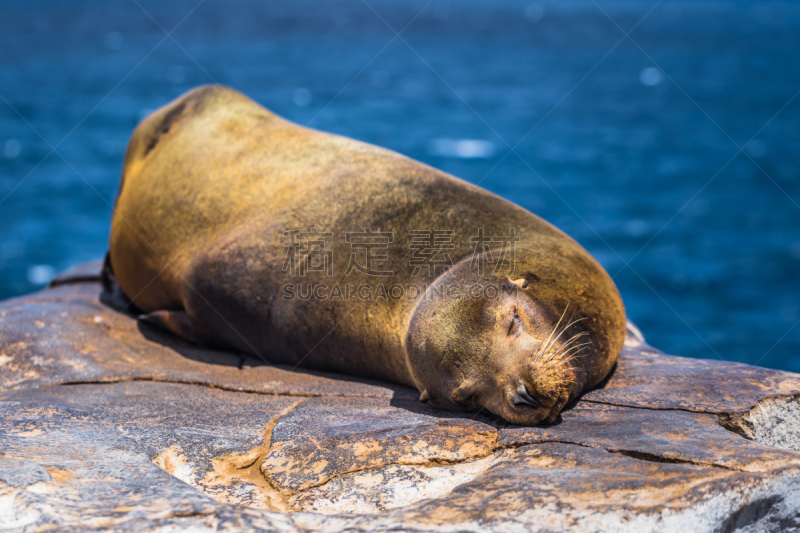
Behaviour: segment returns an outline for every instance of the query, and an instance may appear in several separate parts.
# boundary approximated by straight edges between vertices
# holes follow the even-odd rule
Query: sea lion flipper
[[[100,301],[116,310],[121,312],[125,311],[129,313],[137,314],[139,311],[133,303],[122,290],[116,279],[110,257],[110,253],[106,253],[101,274],[101,283],[103,290],[100,295]]]
[[[102,271],[101,272],[101,283],[104,290],[108,292],[113,292],[116,286],[118,286],[113,272],[113,268],[111,264],[110,253],[111,252],[107,252],[104,258]]]
[[[159,310],[137,317],[141,320],[171,332],[195,344],[207,344],[210,339],[208,333],[204,330],[195,322],[189,316],[185,311],[169,310]]]

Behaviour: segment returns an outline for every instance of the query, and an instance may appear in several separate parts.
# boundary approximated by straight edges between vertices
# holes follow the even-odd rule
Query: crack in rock
[[[391,464],[337,476],[320,486],[301,491],[290,499],[292,506],[300,511],[328,514],[350,513],[375,514],[387,510],[405,507],[423,500],[444,497],[458,487],[471,481],[505,459],[514,450],[503,450],[483,458],[465,460],[459,463],[444,466]]]
[[[745,470],[708,462],[685,460],[687,459],[670,458],[655,454],[639,451],[604,448],[600,448],[610,453],[622,455],[639,460],[655,463],[680,464],[705,468],[717,468],[737,472],[744,472]]]
[[[175,444],[164,450],[151,460],[154,464],[169,474],[189,485],[196,486],[195,477],[194,464],[188,458],[179,445]]]
[[[800,451],[800,395],[764,398],[748,411],[743,413],[725,413],[718,415],[719,425],[752,441],[778,448],[796,451]]]
[[[272,444],[272,433],[279,420],[289,414],[308,399],[303,398],[297,401],[272,418],[264,430],[264,439],[262,444],[244,453],[235,453],[212,459],[213,470],[208,472],[203,480],[198,483],[199,487],[218,502],[236,504],[283,513],[294,511],[288,501],[288,497],[275,486],[261,473],[262,463],[268,454]]]
[[[160,378],[153,376],[135,376],[124,378],[109,378],[108,380],[96,381],[74,381],[51,383],[46,383],[41,386],[68,386],[91,385],[105,385],[136,382],[149,382],[190,385],[204,387],[231,392],[272,396],[285,396],[292,397],[313,398],[322,396],[322,394],[304,393],[291,392],[259,391],[226,386],[193,380]],[[353,397],[363,397],[358,394]],[[334,393],[330,396],[336,396]]]

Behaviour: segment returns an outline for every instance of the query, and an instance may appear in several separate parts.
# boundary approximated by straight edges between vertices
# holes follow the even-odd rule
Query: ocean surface
[[[291,121],[387,147],[437,167],[503,196],[552,222],[586,247],[615,278],[630,316],[653,346],[678,355],[746,362],[800,373],[800,96],[800,3],[727,1],[484,1],[461,0],[387,1],[106,0],[102,1],[3,0],[0,13],[0,299],[41,289],[55,272],[105,254],[111,212],[127,140],[140,118],[194,86],[214,82],[231,85]]]

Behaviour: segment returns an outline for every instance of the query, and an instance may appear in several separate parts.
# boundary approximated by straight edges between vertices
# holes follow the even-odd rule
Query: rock
[[[601,387],[588,393],[551,426],[516,427],[491,416],[439,411],[417,401],[418,393],[402,386],[332,374],[274,366],[235,354],[197,348],[102,304],[97,262],[58,275],[48,290],[0,303],[0,529],[32,531],[48,527],[128,530],[267,531],[681,531],[777,531],[800,529],[800,376],[746,365],[668,356],[647,345],[633,325],[616,370]]]
[[[0,319],[3,325],[0,340],[3,354],[0,359],[0,390],[70,383],[106,383],[137,380],[176,382],[198,384],[230,390],[303,397],[326,396],[402,397],[417,398],[418,394],[401,386],[274,366],[240,355],[199,348],[125,314],[121,314],[99,302],[100,285],[93,283],[62,284],[54,288],[22,298],[8,300],[0,306]],[[245,373],[240,370],[240,365],[249,367]]]
[[[393,407],[388,400],[352,398],[315,398],[307,401],[282,418],[273,429],[270,450],[261,467],[266,478],[279,489],[296,491],[323,484],[334,477],[391,464],[404,465],[428,465],[432,463],[455,463],[488,456],[497,448],[498,431],[488,424],[428,407],[416,400]]]

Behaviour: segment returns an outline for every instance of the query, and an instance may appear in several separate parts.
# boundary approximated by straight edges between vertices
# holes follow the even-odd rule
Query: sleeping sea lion
[[[561,231],[524,209],[482,189],[392,151],[347,138],[302,127],[282,119],[236,91],[220,86],[204,86],[191,91],[145,118],[134,131],[127,150],[111,228],[107,273],[149,321],[193,342],[259,355],[270,363],[296,365],[397,382],[418,388],[422,399],[439,408],[474,412],[485,409],[512,423],[528,425],[553,421],[566,404],[603,380],[616,361],[625,337],[625,309],[613,281],[588,252]]]

